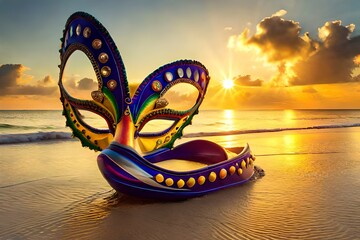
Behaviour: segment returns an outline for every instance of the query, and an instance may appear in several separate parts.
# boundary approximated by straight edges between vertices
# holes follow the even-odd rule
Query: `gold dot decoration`
[[[208,178],[210,182],[214,182],[215,181],[217,177],[215,172],[212,172],[210,173]]]
[[[70,37],[72,37],[73,33],[73,26],[71,26],[70,29]]]
[[[199,177],[197,181],[199,185],[203,185],[205,183],[206,179],[204,176],[199,176]]]
[[[100,49],[102,46],[102,41],[99,39],[94,39],[92,42],[92,47],[95,49]]]
[[[194,73],[194,79],[197,83],[199,80],[199,73],[197,69]]]
[[[85,27],[83,31],[83,35],[85,38],[89,38],[91,34],[91,28],[87,27]]]
[[[202,81],[201,83],[201,87],[204,89],[206,85],[206,81]]]
[[[78,37],[81,33],[81,26],[79,23],[76,28],[76,34]]]
[[[168,177],[165,181],[165,184],[168,186],[172,186],[174,183],[173,179],[169,178]]]
[[[233,175],[235,173],[236,169],[234,166],[231,166],[229,169],[230,176],[231,175]]]
[[[201,80],[204,81],[205,81],[206,77],[204,72],[202,72],[201,75]]]
[[[177,184],[178,188],[182,188],[185,184],[184,180],[181,179],[177,181]]]
[[[186,183],[189,188],[193,187],[195,184],[195,179],[192,177],[190,177]]]
[[[170,136],[166,136],[165,141],[164,139],[164,143],[166,143],[170,141]]]
[[[109,88],[112,92],[117,86],[117,83],[113,78],[111,81],[110,79],[107,83],[108,90]]]
[[[94,100],[100,103],[102,103],[104,98],[104,95],[101,91],[97,90],[92,92],[91,91],[91,95],[93,99]]]
[[[156,80],[154,81],[153,81],[151,86],[152,88],[155,92],[158,92],[162,90],[162,85],[160,81]]]
[[[166,107],[169,103],[166,99],[161,97],[162,98],[160,98],[156,100],[154,109],[157,109]]]
[[[241,162],[241,168],[245,168],[246,166],[246,164],[244,160]]]
[[[166,72],[164,76],[166,81],[169,82],[171,82],[173,79],[173,74],[170,72]]]
[[[109,58],[108,54],[107,54],[103,52],[99,54],[101,55],[98,56],[98,60],[102,63],[104,64],[105,63],[109,60]]]
[[[250,166],[254,165],[253,164],[253,160],[251,158],[249,162]]]
[[[182,68],[178,68],[177,71],[178,76],[181,78],[184,76],[184,72]]]
[[[100,70],[102,76],[104,77],[108,77],[111,73],[111,68],[107,66],[105,66],[101,68],[101,72]]]
[[[192,72],[189,66],[186,70],[186,74],[188,78],[190,78],[192,74]]]
[[[159,175],[158,173],[155,177],[155,179],[158,183],[162,183],[164,180],[164,179],[163,175],[159,173]]]
[[[240,176],[243,172],[244,171],[240,168],[238,168],[237,172]]]
[[[220,170],[219,175],[220,179],[222,179],[226,178],[227,174],[226,168],[225,170],[224,168]]]

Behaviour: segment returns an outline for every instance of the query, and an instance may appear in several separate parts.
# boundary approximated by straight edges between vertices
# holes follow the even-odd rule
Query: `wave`
[[[214,136],[234,135],[247,134],[260,133],[273,132],[288,131],[299,130],[322,129],[346,128],[355,127],[360,127],[360,123],[353,124],[333,125],[325,125],[306,127],[284,128],[262,129],[236,130],[231,131],[213,132],[202,132],[188,133],[183,135],[184,138],[207,137]],[[0,134],[0,145],[8,144],[25,143],[40,142],[45,141],[68,140],[73,140],[71,133],[67,132],[59,132],[54,131],[50,132],[39,132],[33,133],[11,134]]]
[[[183,137],[185,138],[204,137],[217,136],[234,135],[247,134],[258,133],[275,132],[288,131],[301,130],[322,129],[326,129],[345,128],[356,127],[360,127],[360,123],[354,123],[356,124],[352,124],[330,125],[323,125],[307,127],[282,128],[264,129],[260,129],[238,130],[227,131],[217,132],[201,132],[184,134]]]
[[[6,124],[0,124],[0,129],[34,129],[37,127],[29,126],[22,126],[18,125]]]
[[[39,132],[33,133],[13,134],[4,134],[0,135],[0,145],[6,144],[23,143],[39,142],[43,141],[58,140],[69,140],[73,139],[70,133],[66,132],[57,132],[53,131],[51,132]]]
[[[0,129],[18,129],[23,130],[40,129],[54,129],[57,127],[49,125],[39,126],[34,126],[18,125],[8,124],[0,123]]]

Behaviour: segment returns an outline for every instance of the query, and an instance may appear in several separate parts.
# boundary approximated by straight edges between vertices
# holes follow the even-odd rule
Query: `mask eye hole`
[[[180,111],[185,111],[191,109],[196,103],[199,95],[199,91],[196,87],[189,83],[178,83],[169,89],[162,97],[166,99],[168,103],[169,104],[165,107],[167,108],[174,109]]]
[[[159,119],[153,119],[146,123],[142,128],[139,133],[141,137],[141,135],[156,134],[160,134],[165,131],[172,127],[175,122],[175,120]]]
[[[97,114],[90,111],[84,110],[77,110],[77,113],[80,120],[93,128],[100,130],[107,130],[109,129],[107,123],[105,119]]]
[[[93,100],[91,93],[99,88],[96,75],[90,62],[86,55],[81,50],[77,50],[71,54],[65,65],[62,77],[62,83],[68,94],[75,98],[79,99],[88,100]]]

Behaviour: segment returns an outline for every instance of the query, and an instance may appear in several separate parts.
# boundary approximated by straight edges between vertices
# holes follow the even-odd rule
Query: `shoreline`
[[[360,129],[360,122],[359,124],[341,125],[329,125],[308,127],[288,128],[263,129],[251,130],[238,130],[234,131],[212,132],[208,132],[184,133],[181,139],[208,139],[225,137],[235,139],[237,135],[239,139],[243,136],[250,136],[255,135],[256,136],[259,134],[269,134],[281,132],[287,133],[288,132],[294,132],[300,134],[304,131],[305,132],[313,130],[328,130],[345,129],[351,128]],[[77,137],[72,137],[71,131],[66,131],[69,129],[64,129],[65,131],[42,131],[26,133],[2,134],[2,138],[0,141],[0,146],[5,145],[16,144],[41,143],[61,141],[78,141]],[[175,142],[184,142],[183,140],[179,139]]]

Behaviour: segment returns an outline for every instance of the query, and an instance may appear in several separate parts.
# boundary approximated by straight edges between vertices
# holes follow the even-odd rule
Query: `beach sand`
[[[78,141],[51,142],[7,145],[0,146],[1,157],[0,166],[2,170],[0,190],[0,239],[191,239],[359,239],[360,233],[360,162],[360,128],[332,129],[291,131],[210,137],[206,138],[228,147],[233,147],[248,142],[257,158],[255,164],[265,170],[266,176],[260,179],[198,198],[177,202],[160,202],[137,199],[115,193],[103,178],[97,167],[96,158],[98,154],[82,147]],[[185,138],[180,141],[190,141]]]

